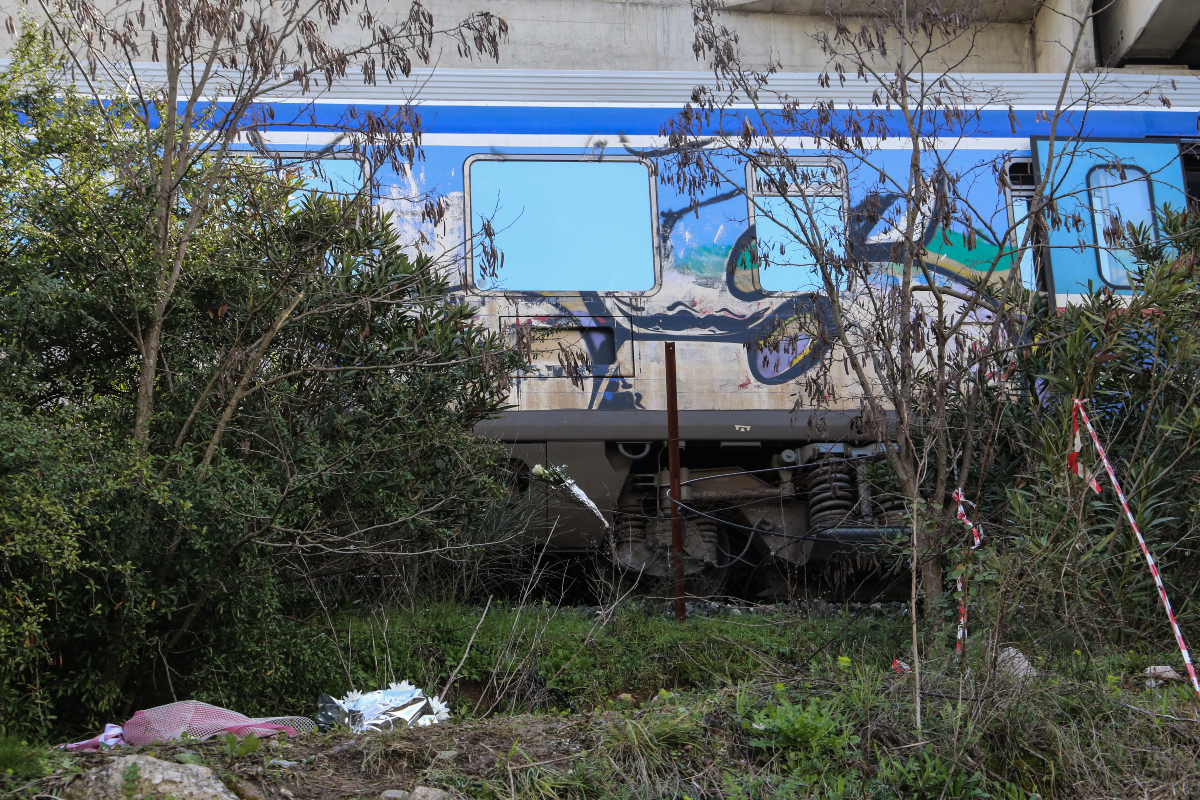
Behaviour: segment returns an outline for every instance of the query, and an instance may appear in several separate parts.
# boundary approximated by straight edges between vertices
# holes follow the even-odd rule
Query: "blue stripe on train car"
[[[614,107],[454,106],[418,103],[424,132],[439,133],[577,135],[609,134],[657,135],[679,108]],[[1190,111],[1094,108],[1085,113],[1066,113],[1058,124],[1057,135],[1114,138],[1170,137],[1196,137],[1196,113]],[[960,132],[965,137],[1004,138],[1042,136],[1051,134],[1051,124],[1039,118],[1043,111],[1019,110],[1014,112],[1016,124],[1014,131],[1007,109],[985,109]],[[317,130],[337,125],[351,106],[379,113],[397,106],[374,103],[345,104],[321,102],[310,106],[292,103],[271,103],[275,114],[275,126],[295,118],[296,124],[286,126],[291,131]],[[903,131],[903,118],[893,111],[889,119],[894,131]]]

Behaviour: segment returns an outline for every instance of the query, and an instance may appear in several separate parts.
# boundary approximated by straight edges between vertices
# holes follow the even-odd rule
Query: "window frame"
[[[799,187],[797,194],[804,194],[815,197],[838,197],[842,200],[841,217],[841,233],[844,238],[849,230],[850,198],[848,170],[843,160],[835,156],[788,156],[785,161],[796,167],[803,168],[810,165],[820,167],[830,168],[838,174],[837,185],[841,192],[812,192]],[[786,196],[774,191],[759,191],[756,173],[761,167],[755,165],[754,161],[747,161],[745,168],[745,191],[748,209],[748,224],[756,230],[754,240],[756,251],[758,246],[757,209],[754,197],[782,197]],[[766,290],[762,285],[760,273],[756,270],[754,278],[758,290],[762,295],[770,297],[792,297],[812,293],[808,291],[787,290],[779,291]]]
[[[277,156],[285,162],[290,159],[309,163],[328,160],[347,160],[357,162],[363,177],[361,193],[366,195],[373,203],[376,199],[374,189],[371,183],[372,170],[370,161],[362,154],[355,154],[348,149],[340,151],[336,150],[321,157],[319,149],[306,149],[292,146],[287,148],[267,148],[263,151],[256,147],[249,147],[241,151],[255,160],[267,160],[272,156]],[[303,191],[319,191],[311,188]],[[339,197],[341,193],[333,192]],[[330,194],[328,191],[321,194]]]
[[[663,274],[658,216],[656,171],[650,159],[634,155],[598,155],[593,152],[576,154],[564,153],[522,153],[518,154],[476,153],[469,156],[463,161],[464,240],[466,271],[464,288],[467,293],[484,296],[536,297],[573,297],[585,293],[605,297],[646,297],[656,294],[663,285]],[[555,290],[480,288],[475,281],[474,262],[474,234],[470,166],[480,161],[602,162],[639,163],[646,167],[649,196],[650,231],[653,277],[652,287],[642,290]]]
[[[1011,247],[1016,251],[1021,245],[1016,227],[1017,220],[1015,200],[1032,198],[1035,194],[1038,178],[1033,156],[1011,156],[1005,160],[1002,167],[1005,178],[1002,185],[1005,200],[1008,223],[1011,233]],[[1035,226],[1028,248],[1032,254],[1033,283],[1038,287],[1036,291],[1054,296],[1052,277],[1047,268],[1047,263],[1044,257],[1043,244],[1039,235],[1039,227]],[[1011,166],[1017,163],[1029,164],[1029,172],[1035,182],[1032,188],[1017,187],[1009,178]],[[1032,214],[1026,224],[1033,224]]]
[[[1091,181],[1094,174],[1099,171],[1111,172],[1109,165],[1097,164],[1087,171],[1085,178],[1085,185],[1095,253],[1097,275],[1106,286],[1120,290],[1128,290],[1132,288],[1130,283],[1121,284],[1113,281],[1105,275],[1104,260],[1107,251],[1113,249],[1102,243],[1102,229],[1097,226],[1097,209],[1095,203],[1095,195],[1097,190],[1092,187]],[[1157,215],[1157,208],[1154,201],[1154,183],[1151,172],[1136,163],[1122,164],[1123,169],[1135,170],[1141,174],[1139,178],[1119,182],[1118,186],[1131,185],[1140,180],[1145,182],[1149,206],[1152,234],[1156,243],[1161,239]]]

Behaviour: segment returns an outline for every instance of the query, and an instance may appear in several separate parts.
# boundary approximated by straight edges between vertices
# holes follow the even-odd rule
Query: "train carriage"
[[[520,470],[558,464],[601,509],[607,524],[587,509],[547,499],[541,509],[552,549],[564,552],[606,551],[631,574],[667,574],[664,342],[678,342],[679,421],[685,484],[689,570],[721,581],[732,550],[753,551],[784,566],[820,560],[850,544],[880,540],[896,524],[896,503],[867,493],[855,469],[886,446],[862,436],[853,380],[837,371],[839,401],[818,412],[798,407],[798,386],[831,344],[800,334],[764,349],[763,331],[828,313],[823,285],[802,253],[769,265],[759,254],[787,248],[788,234],[761,211],[780,200],[731,160],[730,182],[693,199],[663,178],[664,124],[711,75],[683,73],[440,70],[413,76],[423,122],[423,159],[401,174],[380,170],[377,202],[452,272],[453,300],[476,306],[481,323],[505,332],[532,331],[529,367],[514,378],[509,411],[480,425],[479,432],[506,441]],[[1059,75],[961,75],[982,97],[1016,97],[1016,102],[977,105],[970,128],[932,143],[930,157],[960,175],[979,224],[943,230],[929,213],[926,264],[941,280],[971,284],[989,264],[1000,264],[995,278],[1019,268],[1023,286],[1061,308],[1099,285],[1128,292],[1132,254],[1104,244],[1104,227],[1115,216],[1156,229],[1155,209],[1184,207],[1200,182],[1200,160],[1193,154],[1200,81],[1165,83],[1153,74],[1108,77],[1110,103],[1097,102],[1096,76],[1071,78],[1067,112],[1050,122],[1063,83]],[[911,152],[907,139],[874,140],[852,158],[798,138],[788,142],[789,156],[825,175],[812,194],[812,227],[890,267],[887,226],[863,222],[862,205],[892,201],[873,188],[879,171],[903,173]],[[318,100],[312,126],[263,131],[260,147],[310,151],[333,141],[323,125],[352,105],[382,108],[411,99],[401,88],[340,85]],[[1024,215],[1032,188],[1049,168],[1060,214],[1080,223],[1052,230],[1026,251],[997,236]],[[807,102],[870,103],[871,86],[819,87],[816,75],[778,74],[772,85]],[[421,217],[417,195],[440,195],[449,211],[437,225]],[[799,482],[797,472],[819,460],[824,481]],[[1051,155],[1065,143],[1086,143],[1056,163]],[[346,162],[329,161],[334,174],[347,175]]]

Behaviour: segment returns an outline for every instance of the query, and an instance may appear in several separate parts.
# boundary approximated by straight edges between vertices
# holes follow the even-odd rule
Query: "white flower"
[[[435,696],[428,699],[433,715],[437,721],[443,721],[449,719],[451,716],[448,705],[442,702],[439,697]]]

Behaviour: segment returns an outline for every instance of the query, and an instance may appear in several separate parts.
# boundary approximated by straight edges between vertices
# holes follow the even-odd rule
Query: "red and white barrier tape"
[[[960,595],[959,617],[956,644],[956,652],[962,652],[967,633],[966,582],[965,578],[966,572],[969,568],[969,557],[967,563],[964,567],[964,574],[956,579],[956,587]],[[972,551],[980,546],[982,539],[982,534],[980,530],[967,516],[962,503],[973,504],[966,500],[961,489],[956,489],[952,497],[957,503],[957,518],[970,528],[973,538]]]
[[[1073,448],[1068,455],[1068,467],[1071,472],[1088,483],[1095,493],[1099,494],[1101,489],[1094,476],[1086,475],[1080,462],[1079,456],[1082,450],[1082,443],[1078,423],[1078,412],[1081,408],[1080,400],[1075,400],[1072,417]],[[1093,432],[1092,436],[1093,442],[1097,441]],[[1091,431],[1090,422],[1087,427]],[[1085,421],[1087,420],[1085,412]]]
[[[1090,437],[1110,479],[1154,578],[1161,600],[1167,614],[1185,665],[1196,693],[1200,698],[1200,685],[1184,639],[1175,617],[1157,566],[1131,512],[1113,469],[1093,428],[1080,400],[1075,398],[1072,412],[1075,450],[1069,455],[1068,462],[1070,470],[1087,481],[1098,494],[1101,490],[1093,478],[1085,478],[1078,457],[1081,447],[1077,417],[1082,416]]]
[[[972,550],[976,549],[981,545],[982,539],[982,533],[979,527],[970,521],[967,516],[963,507],[963,502],[974,506],[974,504],[966,500],[961,489],[957,489],[953,494],[953,498],[957,503],[957,518],[972,530],[973,540]]]
[[[956,580],[956,588],[960,595],[959,617],[956,644],[956,652],[961,654],[964,644],[967,634],[966,624],[967,620],[965,583],[961,575]]]

